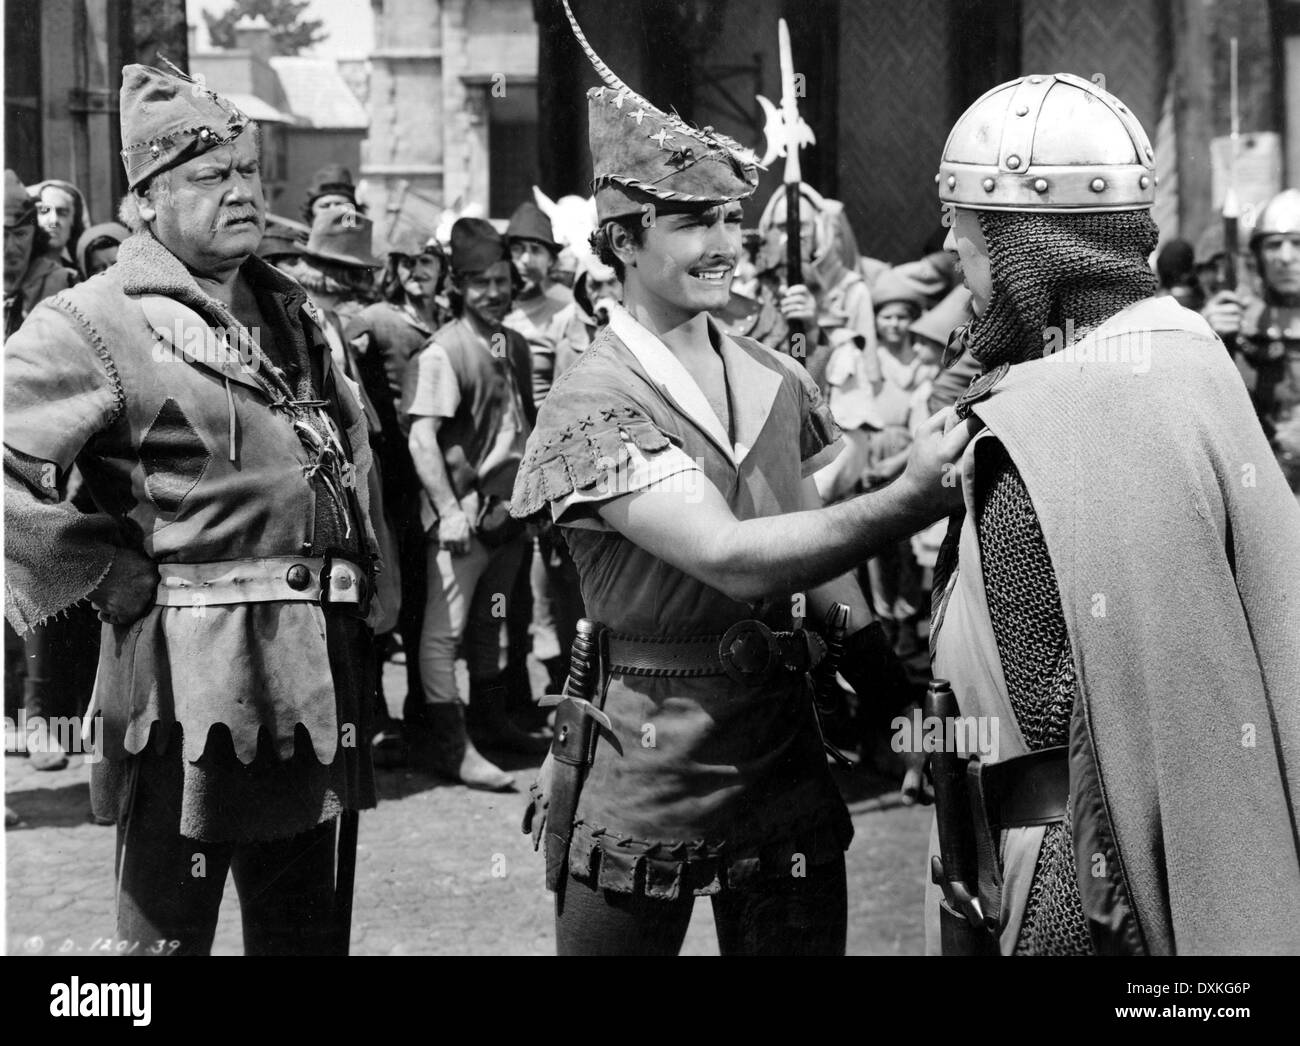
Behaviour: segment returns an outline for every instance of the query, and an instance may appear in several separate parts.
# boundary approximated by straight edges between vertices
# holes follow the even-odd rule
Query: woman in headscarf
[[[88,279],[112,266],[116,260],[118,247],[130,234],[128,229],[117,222],[107,222],[92,226],[84,231],[76,242],[76,260],[81,279]]]
[[[48,237],[47,254],[54,262],[68,268],[75,268],[74,253],[87,222],[87,208],[81,192],[71,183],[56,179],[47,179],[28,187],[28,192],[36,202],[38,224]]]

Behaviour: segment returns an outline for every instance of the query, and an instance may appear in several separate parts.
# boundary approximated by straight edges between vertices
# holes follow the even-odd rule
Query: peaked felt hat
[[[460,218],[453,224],[450,235],[450,265],[456,273],[472,273],[484,271],[499,261],[510,260],[507,239],[489,222],[480,218]]]
[[[373,225],[370,219],[350,209],[336,208],[323,211],[315,218],[306,244],[302,246],[300,252],[303,256],[335,264],[361,268],[375,268],[383,265],[371,253]]]
[[[646,211],[647,207],[666,209],[684,206],[712,206],[746,198],[756,190],[760,165],[755,153],[709,127],[694,128],[678,116],[663,112],[620,80],[589,45],[567,1],[563,4],[575,37],[605,84],[589,91],[589,141],[593,159],[594,187],[599,222]]]
[[[124,67],[120,98],[121,154],[130,188],[134,189],[148,179],[193,157],[234,141],[251,122],[232,102],[206,87],[202,80],[191,79],[173,65],[170,72],[134,63]]]
[[[512,213],[506,233],[507,241],[528,240],[538,242],[549,248],[558,255],[562,247],[555,241],[552,221],[533,201],[525,201]]]

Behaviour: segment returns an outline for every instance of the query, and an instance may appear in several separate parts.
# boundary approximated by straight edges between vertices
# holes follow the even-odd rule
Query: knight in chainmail
[[[974,243],[980,246],[978,271],[965,271],[964,279],[975,293],[976,318],[954,340],[982,370],[956,406],[966,417],[1008,372],[1055,350],[1062,352],[1115,314],[1155,292],[1154,279],[1145,261],[1158,236],[1147,210],[1089,210],[1087,200],[1064,199],[1069,191],[1033,176],[1025,157],[1004,149],[1004,155],[978,158],[1002,168],[979,173],[945,174],[961,156],[960,123],[946,152],[941,192],[956,189],[962,203],[983,203],[999,208],[962,207],[947,246],[967,261]],[[1055,573],[1029,492],[1012,456],[992,439],[978,460],[970,500],[986,605],[1011,714],[1029,752],[1067,746],[1077,680]],[[1091,954],[1094,949],[1080,900],[1068,811],[1044,828],[1018,929],[1002,950],[1016,954]],[[1014,110],[1022,121],[1030,108],[1045,110],[1087,89],[1092,102],[1098,93],[1068,78],[1028,78],[1005,86],[1024,100]],[[951,520],[950,539],[943,544],[935,587],[937,604],[941,607],[958,558],[961,516]],[[1021,146],[1051,151],[1043,135],[1021,140]],[[956,188],[959,179],[975,185],[976,201]],[[1136,138],[1130,144],[1138,167],[1146,159]],[[1111,112],[1113,124],[1106,132],[1127,131]]]
[[[1291,953],[1299,948],[1300,860],[1294,805],[1300,715],[1289,696],[1300,673],[1300,511],[1223,345],[1203,318],[1156,292],[1147,261],[1158,239],[1151,217],[1157,161],[1146,134],[1124,103],[1089,81],[1061,74],[1018,78],[985,94],[958,120],[945,147],[937,182],[975,318],[949,345],[981,368],[956,403],[957,416],[983,424],[963,456],[963,510],[951,523],[936,571],[933,650],[936,707],[950,701],[989,734],[960,776],[950,754],[933,762],[938,787],[936,880],[928,889],[927,948],[947,953],[1019,955],[1094,954]],[[1267,740],[1238,742],[1244,723],[1261,724]]]
[[[1046,330],[1069,331],[1076,341],[1123,308],[1155,292],[1155,279],[1144,261],[1157,241],[1157,230],[1147,211],[1071,215],[977,212],[989,253],[993,292],[986,311],[968,326],[966,347],[988,372],[1043,356]],[[1033,504],[1011,457],[1000,445],[990,452],[986,471],[977,474],[977,528],[986,595],[1009,698],[1021,732],[1031,750],[1066,745],[1075,691],[1075,672],[1055,577]],[[1068,819],[1046,827],[1016,949],[1016,954],[1091,954],[1092,945],[1080,904]]]

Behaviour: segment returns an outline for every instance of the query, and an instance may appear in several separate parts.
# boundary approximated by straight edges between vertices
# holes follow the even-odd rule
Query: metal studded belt
[[[755,619],[738,622],[721,635],[667,637],[630,635],[606,632],[607,669],[616,674],[663,677],[701,677],[725,675],[743,685],[758,685],[768,681],[781,671],[809,672],[825,657],[826,645],[818,634],[810,630],[774,631]]]
[[[156,592],[156,603],[162,607],[199,607],[275,601],[300,601],[332,606],[362,616],[368,611],[371,585],[364,569],[350,559],[332,553],[322,557],[287,556],[202,563],[161,563],[157,565],[160,579]]]

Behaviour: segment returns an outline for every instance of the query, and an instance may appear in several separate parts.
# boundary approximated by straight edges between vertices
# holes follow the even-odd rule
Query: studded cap
[[[575,37],[606,85],[589,90],[589,139],[593,162],[593,180],[599,221],[640,213],[646,205],[717,205],[752,196],[758,184],[759,163],[755,153],[709,127],[694,128],[679,117],[663,112],[620,80],[590,47],[566,0],[565,9]]]
[[[130,188],[135,188],[151,177],[193,157],[234,141],[249,123],[249,119],[228,100],[171,66],[171,72],[133,63],[124,67],[120,96],[121,154]]]
[[[1119,99],[1091,82],[1069,73],[1024,76],[997,86],[976,100],[956,122],[944,146],[937,182],[941,202],[977,209],[1068,213],[1120,211],[1150,208],[1154,202],[1156,182],[1154,152],[1140,123]]]

